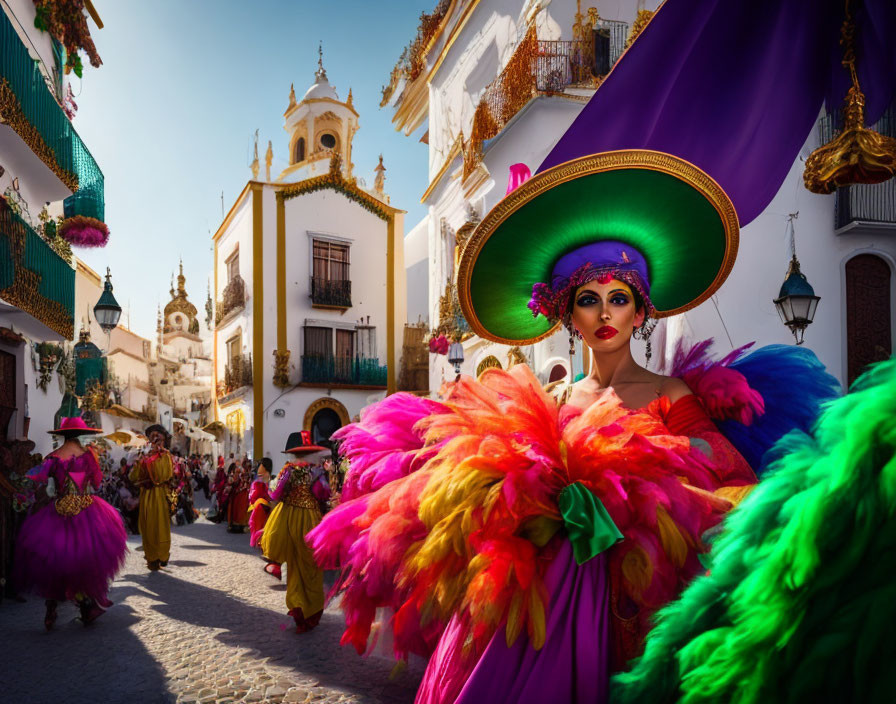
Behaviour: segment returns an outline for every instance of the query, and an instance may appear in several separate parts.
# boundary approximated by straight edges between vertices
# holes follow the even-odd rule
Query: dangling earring
[[[570,333],[569,342],[569,354],[571,358],[575,355],[575,340],[574,336]]]

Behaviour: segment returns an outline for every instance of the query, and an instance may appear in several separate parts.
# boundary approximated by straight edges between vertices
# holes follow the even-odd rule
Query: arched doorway
[[[850,386],[870,363],[888,359],[892,353],[891,269],[887,261],[881,257],[870,253],[863,253],[855,256],[845,263],[846,295],[847,375]]]
[[[305,413],[303,425],[304,429],[311,432],[313,442],[318,443],[329,440],[332,434],[337,430],[351,421],[348,411],[342,403],[331,397],[323,397],[311,403]]]
[[[312,442],[319,444],[322,442],[328,441],[334,432],[343,426],[338,415],[332,408],[322,408],[312,417],[311,428]]]

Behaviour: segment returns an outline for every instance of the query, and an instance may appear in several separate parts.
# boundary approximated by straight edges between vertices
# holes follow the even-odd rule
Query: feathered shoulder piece
[[[753,342],[738,348],[717,361],[709,356],[714,340],[708,339],[691,346],[679,340],[668,374],[683,379],[698,398],[719,429],[758,474],[764,469],[763,456],[782,437],[794,429],[809,433],[824,404],[840,396],[841,388],[839,382],[825,370],[824,366],[810,349],[789,345],[769,345],[750,352]]]

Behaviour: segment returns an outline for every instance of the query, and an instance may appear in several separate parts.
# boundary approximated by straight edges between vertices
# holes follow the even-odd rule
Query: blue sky
[[[105,26],[101,31],[89,24],[104,65],[97,70],[86,64],[83,81],[72,78],[79,110],[73,123],[105,174],[106,221],[111,231],[110,243],[102,250],[77,250],[78,255],[100,273],[111,266],[116,297],[123,308],[130,304],[130,328],[153,339],[157,304],[169,300],[170,277],[182,255],[190,300],[202,311],[212,267],[211,236],[221,222],[221,192],[227,210],[250,177],[252,134],[258,129],[261,161],[269,139],[274,143],[274,173],[285,164],[287,147],[283,116],[292,82],[299,98],[313,82],[319,41],[323,42],[325,69],[343,100],[351,86],[361,125],[352,145],[356,174],[371,184],[378,155],[382,151],[387,169],[386,189],[395,206],[407,210],[406,230],[426,214],[419,200],[427,185],[427,148],[417,134],[407,137],[393,129],[390,109],[380,109],[381,89],[404,46],[413,38],[421,11],[431,11],[436,0],[293,0],[216,0],[157,0],[150,3],[133,0],[101,0],[95,4]]]

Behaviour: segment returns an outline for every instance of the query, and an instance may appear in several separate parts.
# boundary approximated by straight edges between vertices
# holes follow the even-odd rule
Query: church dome
[[[317,99],[331,99],[338,102],[338,96],[335,90],[329,83],[325,73],[308,89],[302,100]]]

